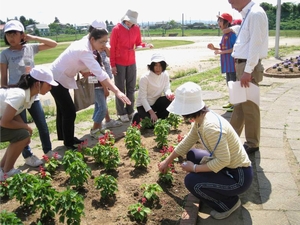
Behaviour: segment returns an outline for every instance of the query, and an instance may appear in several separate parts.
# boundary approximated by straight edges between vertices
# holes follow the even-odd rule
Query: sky
[[[178,1],[170,0],[153,0],[149,1],[137,0],[110,0],[106,1],[96,0],[87,0],[88,5],[81,1],[67,0],[25,0],[6,1],[2,0],[0,6],[0,19],[7,22],[7,19],[13,19],[16,17],[25,16],[26,20],[30,18],[41,24],[53,23],[56,16],[61,23],[68,23],[76,25],[86,23],[90,23],[96,19],[106,21],[111,21],[115,24],[120,21],[128,9],[134,10],[138,12],[138,23],[159,22],[167,22],[174,19],[177,22],[181,22],[183,17],[186,24],[190,21],[216,21],[216,15],[225,12],[230,13],[235,20],[241,17],[239,13],[231,7],[227,0],[211,0],[207,1],[195,0]],[[265,2],[275,6],[279,0],[253,0],[257,3]],[[281,0],[281,4],[285,2],[291,2],[299,5],[300,0]]]

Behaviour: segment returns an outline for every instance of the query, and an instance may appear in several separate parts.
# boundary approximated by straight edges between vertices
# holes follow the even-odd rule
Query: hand
[[[215,47],[214,46],[212,43],[210,43],[207,45],[207,49],[208,48],[212,50],[214,50]]]
[[[150,114],[151,120],[154,124],[158,119],[158,118],[155,112],[154,112]]]
[[[149,43],[145,45],[147,46],[145,47],[152,48],[154,47],[154,45]]]
[[[30,136],[32,136],[33,131],[31,127],[27,125],[27,128],[26,128],[28,131]]]
[[[163,161],[159,163],[158,164],[158,168],[160,172],[164,174],[168,172],[168,164],[166,160]]]
[[[244,72],[240,80],[241,86],[242,87],[249,87],[249,82],[253,81],[252,80],[252,77],[250,73],[248,73]]]
[[[117,68],[116,67],[112,67],[111,69],[112,71],[112,73],[115,77],[117,74]]]
[[[35,39],[35,36],[28,34],[24,33],[24,41],[26,42],[31,41]]]
[[[85,72],[81,71],[79,72],[83,75],[82,76],[86,78],[91,75],[91,72],[89,71]]]
[[[166,97],[168,100],[173,101],[175,97],[176,96],[172,93],[173,94],[166,95]]]
[[[215,50],[214,53],[215,55],[220,54],[221,54],[221,50]]]
[[[188,172],[193,172],[194,163],[190,161],[187,161],[181,164],[181,166],[182,170]]]
[[[131,105],[131,102],[128,98],[123,92],[119,91],[116,95],[124,104]]]

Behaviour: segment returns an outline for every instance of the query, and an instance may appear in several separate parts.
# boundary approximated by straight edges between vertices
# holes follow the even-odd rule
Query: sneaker
[[[121,126],[124,124],[120,121],[116,121],[118,120],[111,119],[108,123],[107,121],[103,126],[103,128],[112,128]]]
[[[130,121],[128,115],[126,114],[122,115],[119,116],[121,121],[124,122],[129,122]]]
[[[12,168],[11,170],[6,173],[5,174],[1,168],[0,171],[0,181],[3,181],[10,177],[14,176],[13,175],[21,173],[21,170],[19,169]]]
[[[227,218],[228,217],[237,209],[241,206],[241,202],[239,198],[238,201],[238,202],[229,210],[225,212],[218,212],[214,210],[211,211],[210,214],[214,219],[218,219],[218,220]]]
[[[95,130],[91,129],[90,132],[90,136],[95,139],[100,139],[98,138],[105,136],[101,133],[104,132],[104,130],[98,129],[93,129]]]
[[[234,106],[231,106],[229,109],[228,107],[226,111],[229,112],[233,112],[234,108]]]
[[[229,108],[233,106],[231,103],[228,103],[222,106],[224,108]]]
[[[58,154],[58,153],[51,150],[49,151],[44,155],[47,155],[49,159],[53,157],[55,157],[57,159],[61,159],[62,157],[62,156]]]
[[[37,157],[38,156],[33,155],[31,156],[26,158],[25,160],[25,164],[26,164],[32,167],[38,167],[38,166],[43,164],[44,162]]]

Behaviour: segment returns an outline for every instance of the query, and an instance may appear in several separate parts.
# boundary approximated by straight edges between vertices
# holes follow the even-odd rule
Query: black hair
[[[108,31],[105,29],[94,28],[89,34],[89,41],[92,37],[96,40],[97,40],[107,35],[108,35]]]
[[[21,31],[12,30],[10,31],[5,32],[4,37],[4,41],[6,45],[10,46],[9,42],[8,42],[5,34],[15,33],[20,32],[21,35],[25,32]],[[21,41],[22,43],[22,40]]]
[[[91,24],[88,29],[88,32],[91,33],[91,31],[95,29]]]
[[[183,114],[184,119],[196,119],[194,118],[201,116],[199,115],[206,114],[209,110],[210,109],[206,106],[205,105],[202,109],[196,112],[190,114],[184,115]]]
[[[149,66],[148,64],[148,69],[153,72],[154,72],[154,68],[156,63],[160,63],[160,64],[162,68],[163,73],[165,71],[167,67],[167,63],[164,61],[160,61],[162,62],[152,62]]]
[[[230,22],[227,20],[220,17],[219,16],[218,20],[221,19],[223,20],[223,25],[229,24],[228,25],[228,27],[231,27],[232,26]]]
[[[17,87],[25,90],[32,87],[36,82],[40,82],[41,84],[45,82],[37,80],[34,78],[29,74],[23,74],[20,78],[17,84],[12,85],[8,85],[8,88],[15,87]]]

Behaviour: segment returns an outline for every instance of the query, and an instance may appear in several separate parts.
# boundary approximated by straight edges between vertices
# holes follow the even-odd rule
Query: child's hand
[[[207,49],[208,48],[212,50],[214,50],[215,47],[214,46],[212,43],[210,43],[207,45]]]

